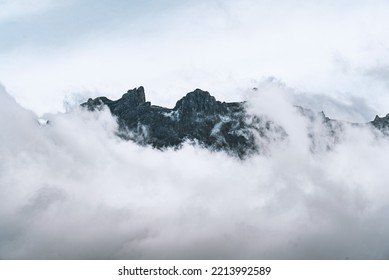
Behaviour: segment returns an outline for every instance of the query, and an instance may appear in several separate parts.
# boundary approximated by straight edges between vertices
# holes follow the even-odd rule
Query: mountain
[[[153,105],[146,100],[143,86],[127,91],[120,99],[113,101],[105,97],[92,98],[80,105],[91,111],[100,110],[106,105],[113,115],[117,118],[119,126],[118,135],[127,140],[131,140],[141,145],[150,145],[161,150],[168,147],[179,148],[186,142],[196,144],[214,151],[225,151],[229,154],[243,158],[256,153],[266,153],[268,142],[283,141],[289,136],[286,131],[265,116],[254,116],[247,113],[245,102],[236,102],[228,103],[218,101],[206,91],[197,89],[180,99],[172,109]],[[311,150],[314,151],[321,148],[329,149],[338,142],[344,126],[343,122],[327,118],[323,112],[317,113],[305,108],[296,106],[297,110],[310,121],[309,136],[312,140]],[[383,118],[376,117],[374,121],[364,125],[369,125],[385,132],[389,126],[389,114]],[[314,131],[318,123],[326,131],[325,144],[323,138]]]
[[[242,158],[260,151],[256,139],[257,135],[262,135],[263,139],[267,135],[266,131],[279,129],[280,138],[286,134],[280,127],[276,127],[271,121],[258,118],[247,114],[244,102],[227,103],[218,101],[206,91],[197,89],[180,99],[172,109],[152,105],[146,101],[144,87],[139,87],[128,91],[120,99],[113,101],[105,97],[99,97],[95,99],[91,99],[80,105],[92,111],[101,109],[105,104],[109,108],[112,114],[117,117],[119,125],[119,135],[123,138],[134,141],[142,145],[149,145],[160,149],[168,147],[178,148],[185,142],[190,142],[215,151],[223,150]]]
[[[375,118],[370,124],[379,130],[386,135],[389,135],[389,114],[385,115],[387,116],[381,118],[377,115]]]

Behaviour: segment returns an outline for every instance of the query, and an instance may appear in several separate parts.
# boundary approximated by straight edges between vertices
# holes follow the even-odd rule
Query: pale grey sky
[[[232,100],[244,98],[241,91],[272,75],[299,92],[324,95],[349,105],[356,98],[363,99],[371,110],[361,115],[369,119],[373,113],[383,114],[389,111],[388,84],[383,73],[389,64],[388,54],[389,1],[256,1],[252,0],[232,1],[228,0],[202,1],[140,1],[76,0],[64,1],[42,0],[0,0],[0,81],[13,96],[24,106],[33,110],[39,114],[63,110],[63,100],[72,96],[107,95],[112,98],[117,98],[129,88],[144,85],[148,99],[165,106],[173,106],[176,99],[195,88],[208,90],[220,99]],[[339,112],[333,112],[341,117],[348,118]]]
[[[389,259],[389,180],[387,169],[389,162],[389,140],[365,127],[344,125],[334,148],[328,151],[328,144],[334,144],[327,127],[320,120],[309,122],[295,111],[294,103],[329,112],[330,116],[354,121],[372,119],[375,113],[389,113],[388,77],[389,73],[389,2],[383,1],[202,0],[194,1],[0,0],[0,84],[0,115],[0,259],[221,259]],[[126,89],[144,85],[148,99],[155,104],[170,106],[185,93],[196,88],[207,89],[219,99],[228,100],[248,99],[248,111],[283,127],[287,134],[285,141],[273,141],[272,130],[257,139],[264,153],[242,161],[190,145],[162,151],[120,140],[115,134],[117,123],[108,110],[92,113],[82,110],[71,110],[66,114],[48,114],[51,125],[39,125],[36,115],[20,106],[6,92],[10,93],[21,105],[40,114],[64,110],[63,101],[104,94],[117,99]],[[256,95],[245,90],[257,86]]]

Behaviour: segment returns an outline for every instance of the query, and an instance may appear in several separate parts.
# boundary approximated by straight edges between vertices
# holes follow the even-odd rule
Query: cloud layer
[[[298,113],[293,105],[305,106],[342,120],[364,122],[389,112],[388,80],[388,1],[277,1],[231,0],[199,1],[143,1],[73,0],[59,3],[51,0],[0,0],[0,80],[8,89],[0,89],[0,259],[53,259],[184,258],[353,259],[389,259],[389,195],[387,174],[389,141],[369,128],[346,126],[336,144],[320,121],[312,123]],[[76,107],[84,98],[104,95],[116,100],[128,88],[145,85],[151,103],[171,107],[184,94],[196,88],[208,90],[220,100],[231,101],[248,100],[250,112],[268,117],[284,128],[288,135],[287,141],[266,143],[267,152],[242,162],[221,153],[214,153],[187,145],[178,151],[169,150],[162,152],[120,140],[115,135],[116,121],[107,110],[97,113],[84,112]],[[47,112],[48,126],[37,117]],[[314,132],[315,148],[307,134]],[[257,87],[255,95],[247,87]]]
[[[143,85],[148,89],[150,98],[157,104],[171,107],[182,94],[198,87],[210,90],[218,99],[235,100],[240,98],[238,89],[264,77],[275,76],[301,92],[330,96],[347,103],[359,99],[366,101],[374,111],[363,112],[364,118],[371,119],[376,113],[385,114],[389,106],[388,85],[385,79],[388,65],[387,37],[388,23],[388,2],[383,0],[366,1],[281,1],[251,0],[179,1],[171,0],[156,4],[155,1],[109,1],[105,0],[65,1],[60,5],[56,1],[17,0],[1,2],[4,6],[15,6],[18,11],[10,20],[0,22],[0,80],[22,105],[39,113],[62,111],[62,100],[66,94],[86,92],[90,95],[107,95],[112,98],[118,98],[122,92],[130,87]],[[324,104],[321,109],[334,111],[335,117],[352,120],[353,117]],[[31,4],[38,2],[45,7],[36,12],[23,12],[29,7],[38,7]]]
[[[269,144],[269,153],[242,162],[223,153],[214,153],[188,145],[178,151],[169,150],[162,152],[120,140],[114,134],[117,124],[108,111],[93,113],[75,109],[66,114],[52,114],[48,125],[40,125],[35,114],[22,108],[2,89],[0,95],[0,196],[2,200],[0,207],[0,258],[5,259],[147,259],[151,258],[198,259],[248,259],[255,258],[278,259],[360,259],[388,259],[389,179],[387,175],[389,141],[365,128],[346,127],[340,142],[332,151],[319,150],[312,154],[307,133],[310,123],[294,109],[291,91],[284,87],[265,85],[249,98],[250,110],[269,117],[285,128],[289,136],[286,142]],[[316,132],[324,142],[328,136],[321,124],[316,123]]]

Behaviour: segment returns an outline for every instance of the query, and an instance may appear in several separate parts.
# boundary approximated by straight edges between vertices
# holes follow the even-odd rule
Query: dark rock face
[[[168,147],[180,148],[185,141],[196,144],[214,151],[225,151],[229,154],[243,158],[256,153],[265,153],[271,143],[284,141],[288,136],[285,130],[264,116],[255,116],[247,114],[245,102],[238,102],[228,103],[218,101],[207,92],[197,89],[180,99],[172,109],[152,105],[146,101],[144,87],[139,87],[128,91],[120,99],[113,101],[105,97],[99,97],[95,99],[90,99],[81,105],[91,111],[100,110],[103,106],[107,106],[113,115],[117,117],[119,125],[118,135],[127,140],[131,140],[142,145],[150,145],[161,150]],[[308,125],[308,135],[311,140],[311,152],[331,150],[340,140],[344,131],[346,123],[328,118],[323,112],[318,113],[306,108],[296,106],[297,111],[309,120]],[[389,135],[389,114],[382,118],[377,116],[373,121],[367,124],[348,124],[359,127],[369,125],[379,130],[385,135]]]
[[[374,117],[376,118],[371,122],[369,123],[373,126],[378,129],[383,133],[386,135],[389,135],[389,114],[385,115],[387,116],[381,118],[378,116]]]
[[[93,111],[104,105],[108,106],[112,114],[118,118],[120,131],[119,135],[125,139],[132,140],[143,145],[151,145],[156,148],[179,147],[186,141],[192,142],[212,150],[223,150],[242,158],[259,150],[255,140],[256,135],[266,135],[265,131],[275,128],[271,121],[265,121],[246,115],[244,103],[227,103],[218,101],[207,92],[199,89],[189,93],[177,102],[174,108],[170,109],[152,105],[146,101],[143,86],[129,91],[123,95],[121,99],[113,101],[103,97],[89,100],[81,105]]]

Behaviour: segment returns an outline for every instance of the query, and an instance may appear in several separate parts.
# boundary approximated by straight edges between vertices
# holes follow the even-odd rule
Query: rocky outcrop
[[[117,117],[120,129],[119,134],[123,138],[134,141],[143,145],[151,145],[156,148],[179,147],[186,141],[194,143],[212,150],[223,150],[240,157],[244,157],[259,150],[255,140],[256,134],[267,134],[263,131],[272,129],[272,123],[253,118],[246,114],[244,102],[227,103],[218,101],[207,92],[197,89],[179,100],[172,109],[152,105],[146,100],[143,86],[128,91],[119,100],[113,101],[103,97],[89,100],[81,105],[91,110],[99,109],[104,105],[108,106],[112,114]]]
[[[134,141],[142,145],[150,145],[161,150],[168,147],[179,148],[185,142],[190,142],[215,151],[223,150],[230,154],[243,158],[255,153],[266,153],[270,142],[283,141],[287,138],[287,132],[282,128],[264,116],[255,116],[247,114],[245,102],[236,102],[228,103],[218,101],[206,91],[197,89],[180,99],[172,109],[153,105],[146,101],[144,87],[139,87],[128,91],[120,99],[113,101],[105,97],[99,97],[95,99],[91,99],[80,105],[91,111],[100,110],[103,106],[107,106],[113,115],[117,117],[119,125],[118,135],[125,139]],[[330,119],[322,112],[318,113],[302,107],[296,106],[297,110],[309,120],[308,128],[308,135],[312,141],[311,148],[312,153],[319,150],[330,150],[340,140],[345,123],[340,121]],[[376,128],[389,136],[389,114],[382,118],[377,116],[374,121],[367,124],[352,124],[350,125],[364,126],[369,125]]]
[[[370,124],[379,130],[386,135],[389,135],[389,114],[388,114],[384,117],[382,117],[382,118],[377,115],[375,118]]]

